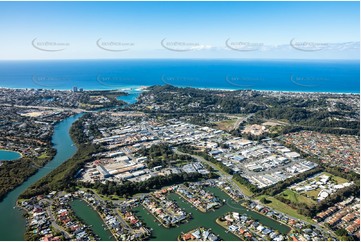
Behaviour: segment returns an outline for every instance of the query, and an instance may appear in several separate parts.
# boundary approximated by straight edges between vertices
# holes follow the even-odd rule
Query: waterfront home
[[[61,241],[61,238],[58,236],[54,236],[56,237],[52,236],[54,235],[48,234],[41,238],[41,241]]]
[[[261,232],[266,228],[261,225],[260,225],[255,229]]]
[[[196,238],[193,234],[189,233],[185,234],[184,233],[181,237],[182,240],[184,241],[195,240]]]
[[[255,210],[259,211],[263,209],[265,207],[259,204],[258,203],[255,207]]]
[[[238,228],[238,227],[234,225],[231,225],[227,228],[232,232],[233,232],[239,229]]]

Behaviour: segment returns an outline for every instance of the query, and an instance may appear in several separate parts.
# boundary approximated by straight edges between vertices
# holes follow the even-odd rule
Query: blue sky
[[[0,41],[0,59],[91,59],[102,58],[106,59],[137,58],[203,58],[278,59],[359,59],[360,16],[359,9],[359,2],[0,2],[0,30],[2,34]]]

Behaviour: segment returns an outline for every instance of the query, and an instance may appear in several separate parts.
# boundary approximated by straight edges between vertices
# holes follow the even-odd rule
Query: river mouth
[[[127,95],[122,96],[118,96],[117,99],[117,100],[121,100],[127,103],[127,105],[135,104],[138,100],[137,99],[142,92],[142,90],[138,89],[130,89],[132,90],[127,91],[129,90],[125,91],[127,92]]]

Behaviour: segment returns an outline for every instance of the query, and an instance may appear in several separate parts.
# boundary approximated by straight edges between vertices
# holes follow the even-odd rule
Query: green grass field
[[[326,172],[323,172],[322,175],[327,175],[331,177],[331,179],[335,180],[337,184],[340,184],[350,182],[346,179],[342,178],[338,176],[336,176]]]
[[[318,195],[321,190],[319,187],[318,189],[317,189],[310,191],[306,192],[305,194],[306,194],[312,199],[317,200]]]
[[[286,189],[286,190],[279,194],[279,195],[284,197],[292,202],[297,203],[304,203],[311,206],[317,203],[313,200],[295,192],[289,189]],[[317,198],[317,195],[316,196]]]
[[[225,120],[217,122],[214,123],[216,124],[218,129],[225,130],[231,130],[236,122],[237,122],[237,119],[232,119],[228,120]]]
[[[275,198],[270,196],[265,195],[261,195],[256,198],[257,200],[261,200],[264,197],[269,201],[271,202],[266,204],[266,206],[268,206],[278,211],[286,214],[292,217],[306,221],[312,224],[316,224],[315,223],[312,219],[307,217],[300,214],[294,209],[290,207],[290,206],[286,204],[281,202]]]
[[[48,153],[47,152],[43,152],[39,157],[38,155],[38,159],[45,159],[49,157]]]

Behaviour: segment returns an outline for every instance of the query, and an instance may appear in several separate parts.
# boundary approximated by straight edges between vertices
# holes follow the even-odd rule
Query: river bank
[[[54,133],[52,138],[52,142],[57,152],[53,159],[31,176],[23,183],[7,194],[7,195],[0,203],[0,228],[1,240],[18,241],[23,240],[23,236],[25,232],[26,223],[22,211],[15,209],[17,199],[25,190],[37,181],[48,174],[61,164],[70,158],[76,153],[77,149],[70,137],[69,132],[71,126],[77,119],[81,117],[81,114],[77,114],[63,120],[54,127]]]
[[[0,212],[3,216],[0,216],[0,239],[12,241],[15,240],[23,240],[23,235],[25,232],[26,223],[23,217],[23,211],[19,209],[14,209],[17,205],[17,201],[19,196],[32,185],[36,183],[39,180],[47,175],[63,163],[68,160],[74,155],[75,155],[78,149],[76,145],[73,141],[70,134],[70,129],[73,123],[77,121],[85,113],[80,113],[69,117],[55,124],[52,139],[53,148],[57,151],[54,157],[44,166],[29,176],[26,181],[9,192],[5,198],[0,203]],[[133,94],[132,101],[137,100]],[[137,96],[141,93],[137,91]]]

